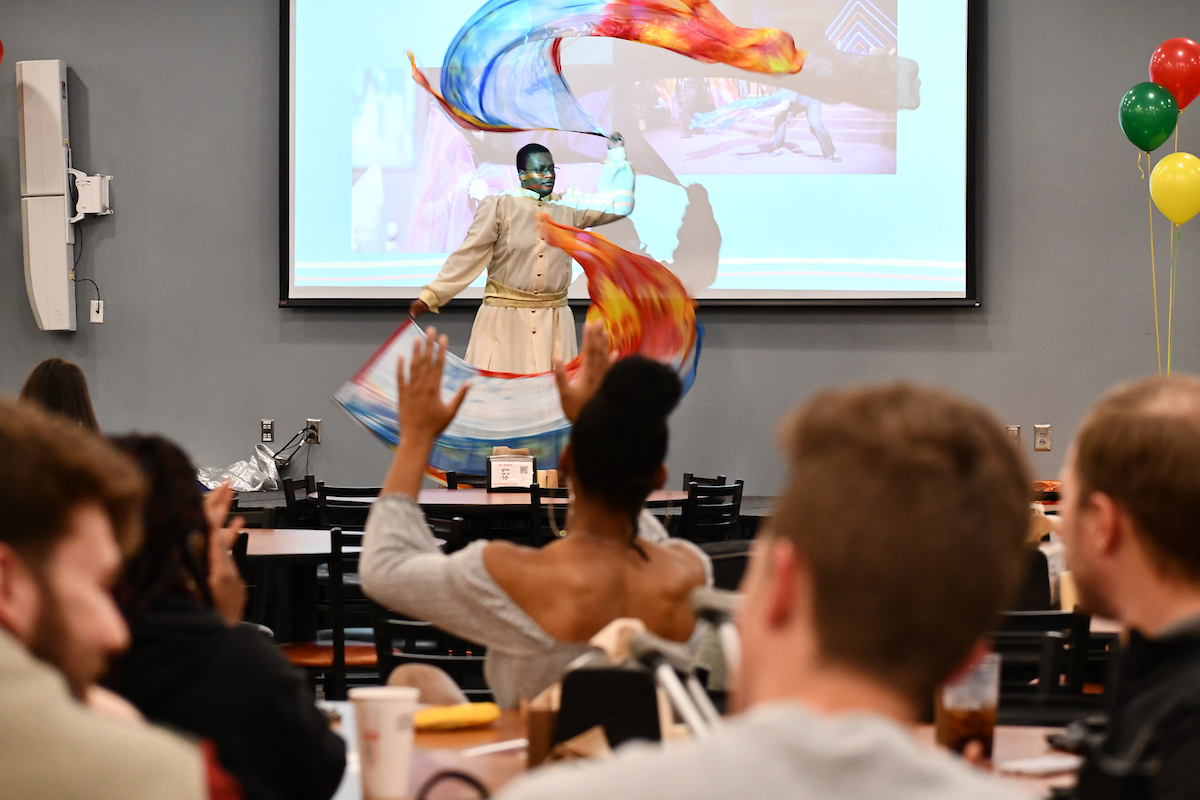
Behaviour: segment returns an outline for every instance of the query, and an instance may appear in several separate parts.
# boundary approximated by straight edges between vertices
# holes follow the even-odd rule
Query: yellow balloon
[[[1200,212],[1200,158],[1188,153],[1173,153],[1162,158],[1155,167],[1150,178],[1150,192],[1156,206],[1166,217],[1176,224],[1183,224]]]

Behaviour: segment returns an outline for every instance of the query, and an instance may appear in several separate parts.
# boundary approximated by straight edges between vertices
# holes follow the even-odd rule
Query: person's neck
[[[1161,632],[1182,621],[1192,617],[1200,616],[1200,586],[1186,578],[1175,576],[1165,576],[1156,570],[1147,568],[1145,575],[1138,578],[1130,576],[1122,581],[1129,589],[1116,609],[1120,622],[1127,628],[1136,629],[1149,638],[1158,636]]]
[[[915,724],[916,712],[911,702],[900,693],[869,677],[845,668],[829,665],[776,676],[776,681],[768,679],[751,700],[750,708],[780,702],[798,702],[821,714],[830,715],[859,712],[881,715],[904,725]]]
[[[614,509],[607,504],[577,491],[568,510],[567,527],[568,538],[577,537],[579,541],[594,540],[602,542],[627,543],[634,533],[632,518],[627,514]]]

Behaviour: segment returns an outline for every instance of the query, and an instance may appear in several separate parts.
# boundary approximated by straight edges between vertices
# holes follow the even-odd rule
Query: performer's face
[[[527,156],[525,163],[525,169],[519,171],[522,188],[533,191],[541,197],[545,197],[553,192],[555,181],[555,169],[552,157],[549,153],[538,152]]]

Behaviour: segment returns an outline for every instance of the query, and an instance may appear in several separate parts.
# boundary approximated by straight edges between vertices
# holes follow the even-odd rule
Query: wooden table
[[[485,489],[475,488],[445,489],[420,489],[417,503],[423,508],[443,512],[460,510],[474,512],[491,508],[506,509],[512,506],[529,506],[531,495],[527,492],[489,492]],[[687,492],[679,490],[656,490],[649,495],[646,504],[648,508],[667,508],[682,505],[687,498]],[[340,502],[374,503],[375,497],[344,497],[330,494],[327,499]],[[548,505],[566,504],[568,499],[559,497],[542,497],[541,502]],[[308,496],[316,500],[316,492]]]
[[[996,728],[993,745],[993,763],[1001,767],[1005,762],[1048,755],[1054,752],[1046,742],[1046,735],[1061,729],[1045,727],[1000,725]],[[1062,774],[1046,777],[1031,777],[1010,775],[997,771],[995,780],[1018,794],[1030,797],[1044,797],[1051,788],[1074,786],[1075,774]],[[934,725],[921,725],[916,730],[916,737],[919,742],[929,747],[936,747]]]

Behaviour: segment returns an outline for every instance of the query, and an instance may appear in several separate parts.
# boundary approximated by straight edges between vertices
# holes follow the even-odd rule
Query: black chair
[[[680,528],[681,537],[697,543],[723,541],[733,538],[739,529],[740,508],[745,481],[739,480],[732,484],[700,484],[694,480],[687,485],[688,497],[684,504]]]
[[[328,588],[331,625],[329,641],[322,641],[321,635],[316,642],[292,643],[281,645],[281,650],[291,663],[305,669],[314,685],[320,677],[324,690],[325,698],[329,700],[345,700],[349,668],[361,674],[369,670],[369,677],[363,682],[374,682],[378,661],[375,644],[347,643],[347,606],[351,602],[362,606],[368,619],[372,615],[371,603],[358,593],[352,602],[347,599],[345,576],[356,573],[363,534],[334,527],[331,531],[331,550],[328,574]]]
[[[567,505],[563,503],[542,503],[543,498],[568,499],[568,491],[565,487],[559,488],[543,488],[534,483],[530,488],[530,509],[531,545],[539,547],[553,540],[565,532]]]
[[[457,516],[448,518],[432,517],[426,516],[426,520],[435,537],[444,540],[445,544],[441,549],[448,554],[463,548],[466,544],[466,529],[464,517]]]
[[[367,517],[370,511],[372,502],[379,496],[382,487],[345,487],[329,486],[321,482],[317,482],[317,508],[316,519],[320,527],[340,527],[344,530],[362,531],[365,527]]]
[[[436,666],[446,672],[474,703],[492,699],[483,672],[486,648],[453,635],[427,622],[413,619],[395,613],[372,602],[374,615],[375,649],[380,684],[386,682],[388,677],[398,665],[414,663]]]
[[[738,590],[748,563],[749,552],[752,542],[748,540],[735,540],[735,541],[703,543],[699,546],[710,558],[713,571],[714,587],[734,591]]]
[[[1006,724],[1060,725],[1103,709],[1103,693],[1085,692],[1085,677],[1089,661],[1090,615],[1055,611],[1018,611],[1004,613],[1000,629],[995,632],[993,640],[1001,659],[1001,693],[999,713],[1000,721]]]
[[[449,471],[446,474],[447,489],[456,490],[460,488],[487,488],[487,479],[486,475],[480,475],[461,473]]]
[[[286,520],[288,527],[301,528],[311,524],[315,524],[315,512],[316,504],[314,500],[310,499],[310,495],[317,491],[317,483],[314,475],[306,475],[301,483],[291,478],[283,478],[283,484]]]

